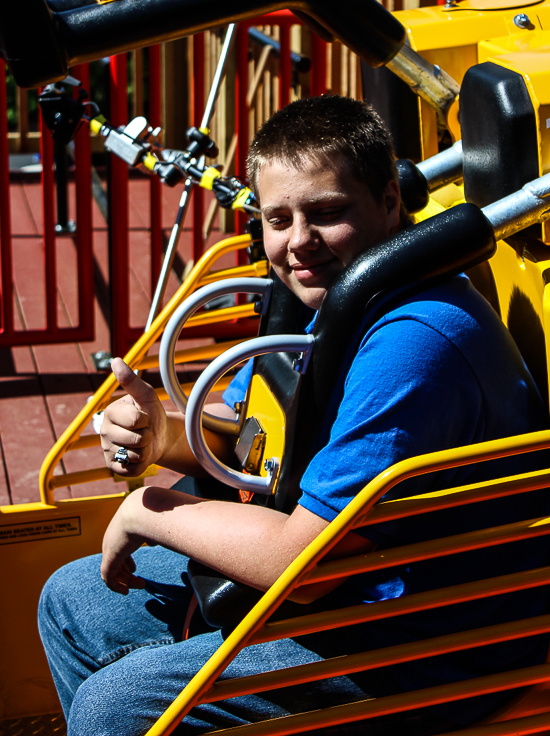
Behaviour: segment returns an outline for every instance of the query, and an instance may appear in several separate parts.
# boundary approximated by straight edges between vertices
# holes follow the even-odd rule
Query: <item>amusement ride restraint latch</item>
[[[242,469],[251,474],[259,474],[266,441],[266,433],[261,424],[255,417],[249,417],[245,422],[240,438],[235,449],[235,453],[241,464]]]

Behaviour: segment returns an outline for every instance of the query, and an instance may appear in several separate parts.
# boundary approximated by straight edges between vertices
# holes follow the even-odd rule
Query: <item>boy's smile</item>
[[[398,185],[391,181],[380,203],[376,202],[366,184],[355,179],[349,172],[344,159],[338,159],[304,160],[301,170],[276,160],[262,167],[258,179],[266,253],[275,270],[284,283],[308,306],[318,309],[333,279],[362,252],[397,231],[399,224],[400,199]]]

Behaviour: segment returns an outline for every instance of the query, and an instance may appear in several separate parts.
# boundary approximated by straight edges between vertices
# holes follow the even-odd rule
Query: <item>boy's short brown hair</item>
[[[258,199],[258,178],[260,169],[269,162],[276,160],[300,169],[305,159],[330,159],[338,155],[344,159],[353,177],[366,184],[376,201],[380,200],[389,182],[397,179],[394,150],[390,134],[385,125],[372,107],[361,101],[335,95],[324,95],[320,97],[306,98],[293,102],[275,113],[258,131],[250,148],[247,160],[247,173],[252,191]]]

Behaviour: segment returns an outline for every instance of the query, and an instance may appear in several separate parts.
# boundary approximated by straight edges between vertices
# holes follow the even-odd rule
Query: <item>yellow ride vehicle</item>
[[[150,330],[126,357],[133,370],[152,365],[147,350],[169,323],[160,357],[167,392],[186,413],[193,451],[209,472],[245,495],[253,493],[288,512],[297,500],[283,496],[287,479],[302,475],[314,449],[308,423],[321,419],[338,364],[331,356],[344,351],[353,330],[350,314],[383,290],[401,288],[466,270],[513,335],[547,406],[549,393],[550,297],[547,293],[550,137],[550,2],[516,5],[508,0],[458,0],[439,6],[388,14],[377,2],[311,0],[292,4],[246,2],[237,12],[223,3],[129,0],[88,4],[66,0],[37,0],[0,10],[0,31],[5,56],[19,85],[32,86],[62,79],[69,65],[289,6],[327,37],[338,37],[375,69],[364,69],[364,91],[388,122],[400,156],[416,163],[401,165],[402,187],[408,202],[424,206],[413,229],[368,252],[329,295],[332,322],[306,339],[293,334],[293,324],[304,322],[294,301],[289,304],[276,278],[268,279],[265,261],[235,273],[208,270],[222,250],[249,246],[249,236],[237,238],[206,255]],[[550,614],[465,631],[237,679],[223,678],[223,672],[243,648],[253,644],[450,606],[550,584],[550,567],[541,567],[368,604],[289,616],[276,612],[298,586],[485,548],[493,548],[550,533],[550,518],[523,519],[521,494],[548,487],[548,469],[377,503],[396,484],[416,476],[549,448],[550,430],[410,458],[387,470],[370,482],[264,595],[243,601],[238,595],[228,608],[220,590],[233,596],[230,582],[209,580],[204,596],[222,604],[222,617],[231,612],[233,632],[150,731],[150,736],[170,733],[195,705],[244,695],[538,635],[550,632]],[[58,713],[59,707],[34,623],[38,595],[48,576],[63,563],[100,550],[103,531],[125,495],[56,502],[54,488],[81,480],[52,474],[62,454],[92,441],[79,436],[94,412],[105,406],[117,385],[111,376],[52,451],[41,474],[42,503],[0,509],[1,564],[7,591],[18,589],[18,599],[3,607],[0,629],[2,651],[0,715],[8,729],[23,717],[23,729],[36,717]],[[509,690],[522,690],[505,709],[463,731],[475,736],[550,732],[550,663],[310,712],[258,723],[224,730],[228,733],[275,734],[299,733]],[[260,293],[264,304],[261,337],[215,357],[223,348],[174,356],[176,360],[215,359],[186,400],[172,370],[177,334],[196,308],[224,291]],[[330,561],[323,558],[348,531],[401,518],[427,516],[441,510],[479,504],[488,499],[517,495],[518,517],[510,524],[439,538],[436,522],[430,540]],[[239,436],[241,471],[222,466],[211,455],[202,436],[203,408],[208,392],[228,370],[253,355],[262,355],[236,425],[221,427]],[[272,377],[282,375],[283,389]],[[110,472],[97,468],[94,478]]]

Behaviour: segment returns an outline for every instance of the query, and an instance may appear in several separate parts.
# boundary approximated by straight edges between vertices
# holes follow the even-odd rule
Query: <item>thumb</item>
[[[116,378],[120,385],[134,401],[138,408],[142,408],[147,404],[157,400],[157,395],[153,388],[134,373],[131,369],[122,359],[117,357],[112,360],[111,364],[111,368]]]

